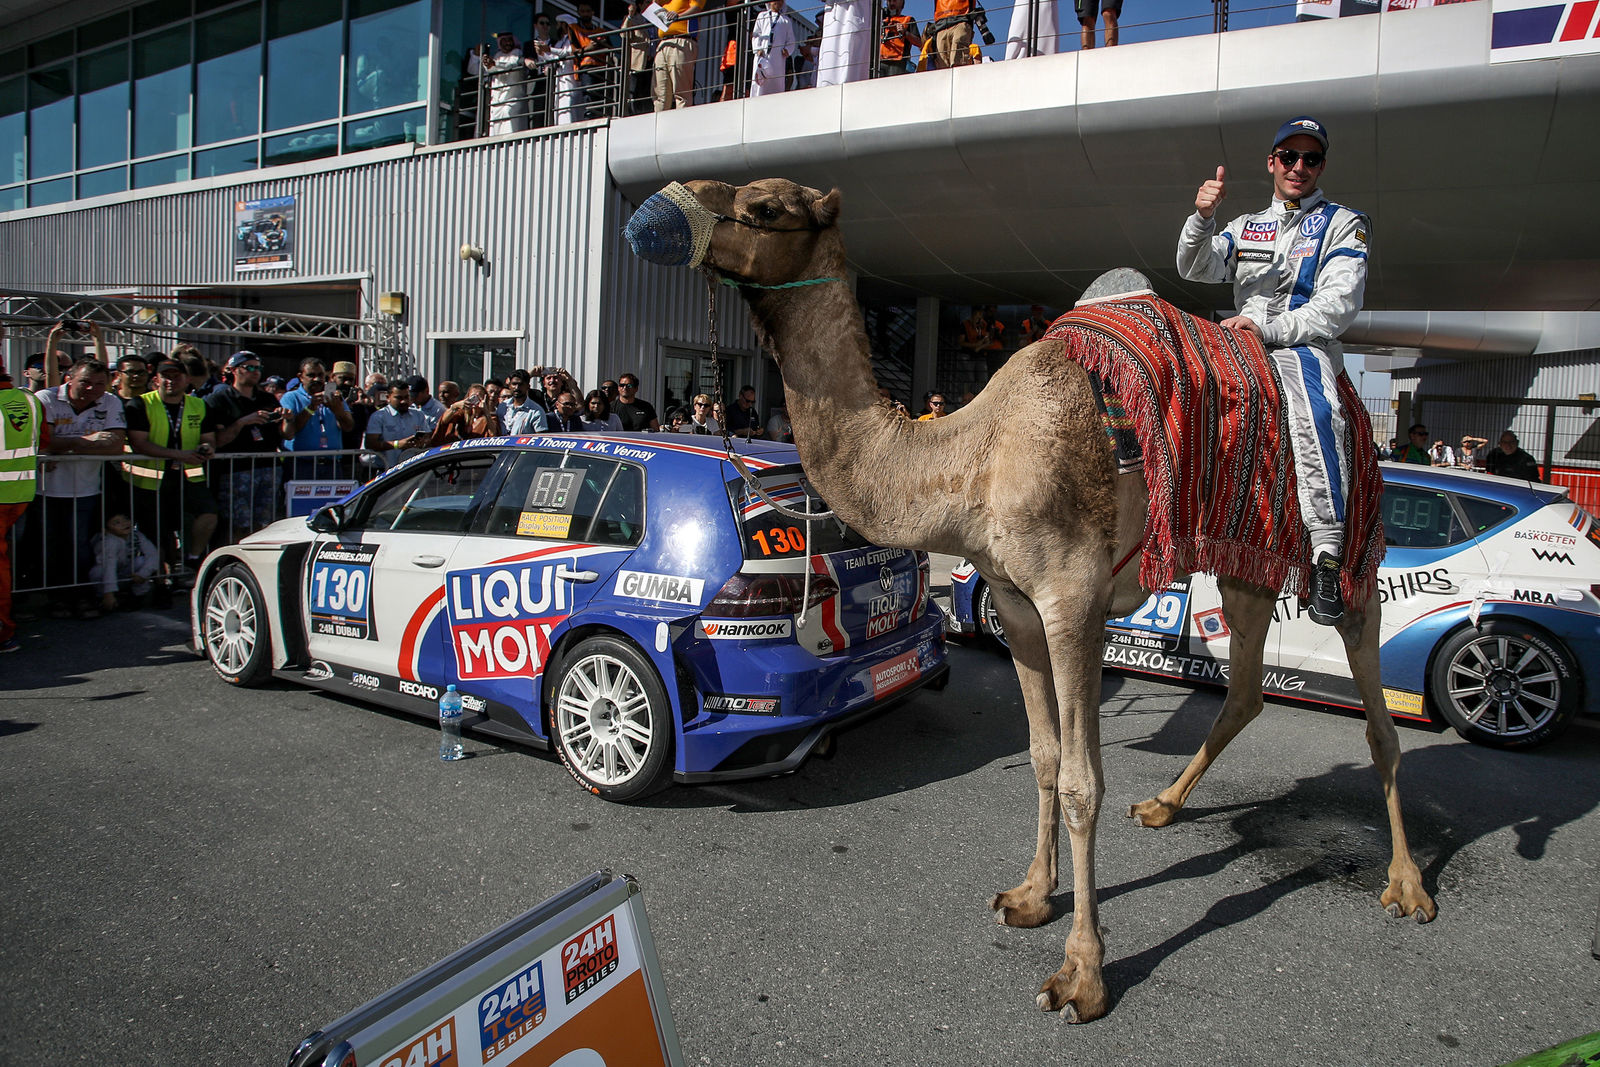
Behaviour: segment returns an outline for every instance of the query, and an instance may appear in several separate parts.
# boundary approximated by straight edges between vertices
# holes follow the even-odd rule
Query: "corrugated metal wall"
[[[571,369],[586,386],[598,382],[600,263],[615,254],[621,239],[601,233],[612,192],[605,169],[606,127],[600,124],[521,138],[470,143],[349,167],[150,197],[0,223],[0,283],[47,290],[170,293],[174,287],[220,286],[360,276],[369,309],[376,292],[401,291],[409,300],[401,331],[404,347],[429,374],[434,370],[429,334],[497,334],[522,338],[520,364],[558,363]],[[233,202],[288,195],[298,196],[293,270],[239,275],[231,267]],[[488,268],[460,260],[457,249],[466,241],[486,249]]]
[[[705,281],[698,271],[652,265],[632,255],[620,233],[634,209],[608,181],[607,244],[614,242],[618,252],[605,258],[601,342],[603,372],[610,377],[628,370],[640,373],[647,386],[660,378],[655,372],[663,343],[699,348],[709,343]],[[743,301],[732,288],[722,287],[717,299],[719,349],[745,354],[756,352],[756,339]]]

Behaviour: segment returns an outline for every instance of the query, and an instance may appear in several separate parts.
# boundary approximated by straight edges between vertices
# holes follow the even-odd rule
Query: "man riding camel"
[[[1367,216],[1327,200],[1317,184],[1326,164],[1328,137],[1323,124],[1303,115],[1280,126],[1266,164],[1274,186],[1273,202],[1265,210],[1242,215],[1219,230],[1214,214],[1225,195],[1226,168],[1222,167],[1198,189],[1194,213],[1185,223],[1177,245],[1177,269],[1186,280],[1233,283],[1236,314],[1220,326],[1251,332],[1263,343],[1278,371],[1298,486],[1299,508],[1312,545],[1312,569],[1308,613],[1319,624],[1334,625],[1345,612],[1339,585],[1350,468],[1344,445],[1345,419],[1338,404],[1335,380],[1343,370],[1343,351],[1337,339],[1362,309],[1371,226]]]

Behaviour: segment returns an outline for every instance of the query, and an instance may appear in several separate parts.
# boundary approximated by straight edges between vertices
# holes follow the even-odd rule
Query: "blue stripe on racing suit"
[[[1300,360],[1306,393],[1309,400],[1316,435],[1329,481],[1335,518],[1342,524],[1345,520],[1345,495],[1342,481],[1337,440],[1333,426],[1333,403],[1337,402],[1337,398],[1330,399],[1323,390],[1321,358],[1308,347],[1299,346],[1294,349]]]

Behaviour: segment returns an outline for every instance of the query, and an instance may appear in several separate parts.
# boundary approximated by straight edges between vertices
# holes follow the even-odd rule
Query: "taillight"
[[[804,576],[792,574],[751,574],[735,573],[703,610],[702,615],[721,617],[761,617],[796,614],[801,611],[804,592]],[[809,586],[809,598],[804,607],[813,608],[839,593],[839,587],[830,576],[812,574]]]

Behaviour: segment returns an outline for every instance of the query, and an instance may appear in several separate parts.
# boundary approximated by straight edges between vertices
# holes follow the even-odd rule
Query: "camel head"
[[[841,195],[837,189],[826,194],[781,178],[762,179],[741,187],[713,181],[692,181],[684,185],[675,182],[645,201],[627,223],[626,234],[634,253],[649,261],[668,266],[706,267],[733,282],[762,286],[774,286],[806,278],[812,270],[822,235],[833,232],[839,215]]]

